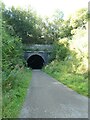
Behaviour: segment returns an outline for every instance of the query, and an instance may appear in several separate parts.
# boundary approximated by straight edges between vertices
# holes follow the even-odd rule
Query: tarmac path
[[[40,70],[33,70],[32,73],[32,79],[30,83],[30,85],[28,89],[24,104],[21,111],[19,119],[20,118],[88,118],[88,98],[84,96],[80,95],[74,91],[64,85],[48,75],[42,71]]]

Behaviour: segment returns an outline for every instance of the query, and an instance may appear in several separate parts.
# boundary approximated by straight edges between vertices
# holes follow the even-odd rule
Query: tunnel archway
[[[43,66],[45,62],[43,58],[39,55],[33,55],[29,57],[27,61],[28,67],[32,68],[33,69],[42,69]]]

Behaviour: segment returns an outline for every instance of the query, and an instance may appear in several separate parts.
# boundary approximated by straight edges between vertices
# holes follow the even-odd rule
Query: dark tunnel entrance
[[[44,64],[44,60],[41,56],[37,55],[31,55],[33,56],[29,57],[28,61],[27,59],[28,67],[29,67],[33,69],[42,69],[42,68]]]

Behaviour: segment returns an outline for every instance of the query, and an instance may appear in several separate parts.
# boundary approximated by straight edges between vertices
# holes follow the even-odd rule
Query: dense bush
[[[23,53],[22,44],[21,40],[17,37],[16,37],[9,35],[10,34],[6,32],[4,24],[3,23],[2,34],[2,70],[3,72],[7,72],[8,75],[11,71],[12,70],[14,69],[17,64],[20,66],[24,65],[23,64],[22,58],[23,54],[21,53]]]
[[[76,67],[77,74],[78,73],[82,73],[82,74],[88,71],[88,38],[87,29],[85,29],[78,28],[74,34],[72,38],[72,41],[70,41],[70,46],[69,47],[71,51],[75,51],[76,55],[75,56],[78,61]],[[87,28],[87,24],[84,26]]]
[[[60,40],[56,42],[55,41],[53,53],[56,57],[57,60],[63,60],[68,56],[69,56],[70,53],[68,39],[66,38],[64,38]]]

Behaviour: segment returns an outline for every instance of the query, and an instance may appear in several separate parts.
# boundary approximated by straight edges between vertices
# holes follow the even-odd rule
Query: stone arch
[[[43,56],[42,56],[39,54],[32,54],[28,57],[27,61],[28,67],[32,68],[33,69],[41,69],[44,65],[45,64],[45,60],[44,60]]]

